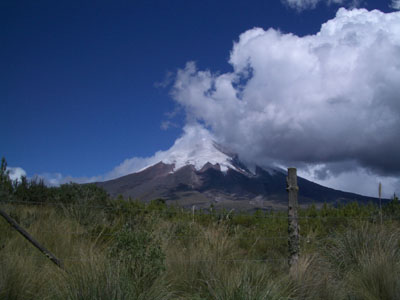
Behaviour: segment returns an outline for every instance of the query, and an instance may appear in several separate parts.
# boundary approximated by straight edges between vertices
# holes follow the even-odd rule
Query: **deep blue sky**
[[[168,73],[183,67],[187,61],[196,61],[200,69],[224,72],[231,70],[227,61],[234,40],[238,39],[239,34],[254,27],[274,28],[300,35],[312,34],[318,31],[322,23],[335,16],[338,6],[319,5],[316,9],[299,12],[285,7],[279,0],[249,1],[193,1],[187,0],[149,1],[27,1],[2,0],[0,4],[0,129],[0,156],[5,156],[10,166],[24,167],[30,177],[35,174],[60,172],[65,175],[78,176],[92,176],[105,173],[127,158],[135,156],[149,156],[158,150],[169,148],[182,131],[180,126],[163,131],[160,127],[161,122],[168,119],[166,113],[173,111],[175,106],[169,95],[170,88],[156,87],[158,82],[162,82]],[[362,7],[389,12],[388,1],[366,1]],[[184,116],[180,114],[172,120],[182,126]]]

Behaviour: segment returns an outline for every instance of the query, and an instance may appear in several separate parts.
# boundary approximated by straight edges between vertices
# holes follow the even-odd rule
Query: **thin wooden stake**
[[[44,247],[39,244],[32,236],[21,227],[18,224],[18,223],[2,210],[0,208],[0,215],[15,229],[26,239],[38,249],[55,264],[63,270],[63,266],[61,261],[54,255]]]
[[[382,189],[382,185],[380,181],[379,183],[379,189],[378,191],[379,195],[379,199],[380,215],[380,220],[381,226],[383,222],[382,215],[382,206],[381,199]]]
[[[296,168],[288,168],[287,186],[288,196],[288,243],[289,257],[288,261],[290,268],[297,266],[298,261],[300,252],[300,245],[299,241],[300,237],[299,235],[298,214],[298,192]]]

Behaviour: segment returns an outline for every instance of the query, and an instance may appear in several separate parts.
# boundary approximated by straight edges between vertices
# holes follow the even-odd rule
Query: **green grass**
[[[194,214],[175,207],[167,207],[159,201],[146,205],[135,202],[111,201],[105,207],[58,205],[41,206],[0,204],[0,208],[7,212],[41,243],[63,261],[65,269],[61,270],[40,253],[4,221],[0,219],[0,299],[190,299],[225,299],[229,300],[288,299],[400,299],[400,227],[396,215],[385,216],[383,225],[377,219],[376,207],[361,207],[353,204],[339,208],[325,206],[319,210],[312,208],[300,211],[300,218],[301,254],[297,267],[289,270],[287,263],[287,223],[285,212],[246,214],[219,212]]]

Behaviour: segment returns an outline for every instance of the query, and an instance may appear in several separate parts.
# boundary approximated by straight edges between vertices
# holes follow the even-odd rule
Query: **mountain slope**
[[[238,157],[214,142],[206,131],[199,138],[187,139],[178,139],[172,148],[159,155],[160,161],[137,172],[112,180],[96,183],[104,188],[113,196],[121,195],[144,201],[149,201],[156,198],[163,198],[169,203],[175,203],[183,206],[190,207],[194,205],[199,208],[206,208],[212,205],[218,207],[242,209],[246,210],[260,208],[285,208],[287,204],[286,179],[286,172],[278,169],[256,167],[252,172],[240,161]],[[371,198],[332,189],[319,185],[299,177],[298,182],[299,188],[299,203],[306,205],[313,203],[332,203],[352,201],[368,202]]]

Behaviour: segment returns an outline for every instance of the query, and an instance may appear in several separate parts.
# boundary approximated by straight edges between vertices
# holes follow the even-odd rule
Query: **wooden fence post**
[[[378,193],[379,195],[379,202],[380,218],[380,222],[381,226],[383,222],[382,211],[382,203],[381,199],[382,191],[382,185],[380,181],[379,183]]]
[[[297,265],[299,257],[300,249],[299,236],[298,213],[298,192],[297,179],[296,168],[288,168],[287,184],[288,198],[288,243],[289,257],[288,262],[290,268]]]
[[[63,269],[63,267],[62,262],[49,251],[38,243],[32,236],[21,227],[18,224],[18,223],[2,210],[0,208],[0,216],[1,216],[15,229],[26,239],[38,249],[55,264],[62,269]]]

